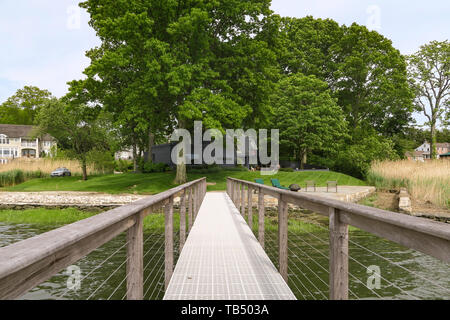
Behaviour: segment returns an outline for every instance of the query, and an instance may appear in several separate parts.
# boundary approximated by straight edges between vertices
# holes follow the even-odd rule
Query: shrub
[[[148,162],[144,163],[142,170],[143,173],[153,173],[169,171],[167,170],[170,169],[168,165],[163,163],[157,163]]]
[[[89,153],[87,159],[89,164],[91,164],[94,169],[95,172],[102,173],[111,173],[114,171],[115,165],[114,157],[111,153],[100,151],[94,150],[90,152]]]
[[[118,159],[120,160],[116,160],[115,163],[114,170],[119,172],[123,172],[125,173],[133,170],[133,162],[128,160]]]
[[[292,168],[280,168],[279,171],[282,172],[294,172],[294,169]]]

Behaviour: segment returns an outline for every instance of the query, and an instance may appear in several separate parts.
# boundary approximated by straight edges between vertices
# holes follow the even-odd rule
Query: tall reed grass
[[[0,187],[13,186],[24,182],[31,179],[38,178],[48,177],[52,171],[60,167],[65,167],[69,169],[73,175],[82,175],[82,170],[78,162],[74,160],[56,159],[40,158],[42,159],[16,159],[6,164],[0,164]],[[94,174],[103,173],[96,171],[92,165],[88,167],[88,174]]]
[[[41,178],[46,176],[46,174],[41,171],[37,170],[38,171],[27,171],[19,170],[15,169],[10,171],[0,172],[0,187],[2,187],[13,186],[34,178]]]
[[[407,188],[413,199],[424,202],[430,202],[438,206],[450,208],[450,160],[436,160],[423,162],[406,160],[400,161],[392,161],[374,162],[369,170],[367,178],[368,182],[381,189],[397,189],[401,187]]]
[[[43,158],[38,159],[16,159],[6,164],[0,164],[0,172],[4,172],[16,170],[29,171],[40,171],[45,174],[49,174],[56,169],[60,167],[64,167],[70,170],[73,175],[77,175],[82,174],[82,170],[80,166],[78,161],[74,160]],[[98,173],[91,164],[88,168],[88,174],[93,174]]]

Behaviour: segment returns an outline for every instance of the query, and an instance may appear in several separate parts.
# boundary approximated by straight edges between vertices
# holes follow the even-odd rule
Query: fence
[[[268,195],[278,199],[278,261],[279,271],[287,283],[288,280],[288,235],[288,204],[292,204],[315,212],[329,218],[329,299],[348,299],[349,293],[349,252],[349,235],[348,226],[350,225],[401,245],[421,252],[447,263],[450,263],[450,229],[447,224],[355,204],[338,201],[308,194],[296,193],[233,178],[227,178],[227,192],[236,206],[244,217],[247,208],[247,220],[249,225],[253,226],[253,191],[257,192],[258,196],[257,206],[258,210],[258,238],[261,246],[265,247],[265,213],[264,196]],[[449,287],[443,289],[449,292]]]
[[[165,285],[167,286],[171,278],[174,267],[173,206],[175,197],[180,195],[180,248],[184,246],[187,230],[191,229],[206,192],[206,178],[202,178],[147,198],[100,214],[92,217],[8,246],[0,249],[0,299],[14,299],[21,296],[70,265],[84,257],[97,248],[110,241],[123,232],[126,232],[126,266],[126,297],[131,300],[143,299],[143,254],[143,222],[145,217],[157,211],[163,206],[165,219],[164,248],[164,261]]]

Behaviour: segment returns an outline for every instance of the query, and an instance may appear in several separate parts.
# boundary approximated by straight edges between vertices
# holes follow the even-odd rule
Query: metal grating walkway
[[[292,300],[296,298],[269,258],[236,208],[226,193],[207,193],[201,207],[196,220],[178,260],[173,276],[165,293],[164,300]]]

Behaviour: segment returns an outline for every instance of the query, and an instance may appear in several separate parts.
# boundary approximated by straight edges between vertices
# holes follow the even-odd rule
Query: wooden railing
[[[133,300],[143,299],[143,221],[146,216],[155,212],[164,205],[165,223],[165,285],[167,286],[172,276],[174,265],[173,210],[174,197],[181,196],[180,205],[180,250],[183,246],[186,238],[186,229],[190,230],[197,214],[206,192],[206,178],[202,178],[124,206],[108,211],[89,218],[25,240],[0,249],[0,299],[12,299],[20,297],[30,290],[117,236],[123,232],[127,231],[127,298]],[[188,222],[186,227],[186,213],[188,217]]]
[[[268,195],[278,199],[278,233],[279,271],[287,283],[288,279],[288,204],[292,204],[302,208],[311,210],[319,214],[329,217],[329,239],[330,243],[329,262],[329,273],[330,299],[337,300],[348,299],[348,245],[349,239],[348,226],[351,225],[367,232],[429,255],[450,264],[450,225],[425,219],[350,203],[330,199],[309,194],[297,193],[228,177],[227,184],[227,193],[243,216],[247,205],[249,226],[252,226],[253,215],[252,210],[252,192],[256,191],[258,195],[258,239],[264,248],[264,217],[265,213],[264,196]]]

